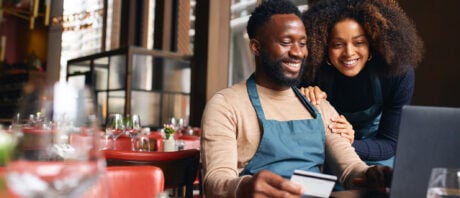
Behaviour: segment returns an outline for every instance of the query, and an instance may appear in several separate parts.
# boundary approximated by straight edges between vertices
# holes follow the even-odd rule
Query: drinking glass
[[[445,197],[453,198],[455,197],[460,198],[460,169],[450,168],[433,168],[432,170],[427,193],[427,198],[447,198]]]
[[[142,152],[148,152],[151,150],[150,143],[149,134],[150,136],[150,128],[144,128],[140,133],[135,139],[135,150]]]
[[[99,149],[102,150],[108,150],[113,149],[113,146],[112,135],[108,133],[104,132],[100,134],[100,137],[101,141],[99,147],[100,145]]]
[[[130,137],[131,141],[131,150],[133,151],[137,150],[135,148],[135,142],[136,138],[141,131],[142,130],[140,122],[140,116],[136,114],[135,115],[127,116],[125,124],[126,128],[126,134]]]
[[[116,150],[116,141],[118,137],[125,133],[125,127],[124,122],[123,115],[119,113],[115,113],[110,115],[108,121],[106,125],[106,133],[110,135],[112,138],[112,149],[115,150]]]
[[[176,150],[180,151],[183,150],[184,150],[185,146],[185,142],[182,140],[177,140],[175,141],[176,145]]]
[[[105,171],[105,161],[99,151],[99,123],[94,109],[95,105],[91,90],[84,88],[76,88],[64,82],[59,82],[52,86],[30,87],[25,91],[17,115],[23,117],[16,117],[14,121],[26,120],[25,124],[17,125],[11,128],[17,143],[14,147],[11,159],[7,164],[6,180],[8,188],[20,197],[80,197],[95,186],[101,176]]]

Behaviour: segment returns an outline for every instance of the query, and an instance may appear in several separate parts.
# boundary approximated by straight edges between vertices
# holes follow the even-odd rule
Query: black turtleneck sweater
[[[383,100],[382,114],[376,138],[370,139],[355,140],[353,144],[358,155],[364,160],[374,161],[387,159],[395,155],[402,106],[410,103],[413,93],[415,78],[414,70],[411,69],[400,76],[392,77],[386,77],[378,76],[380,81]],[[356,112],[366,109],[374,104],[372,86],[370,82],[371,72],[365,67],[357,76],[350,78],[343,75],[333,67],[328,67],[320,72],[319,80],[321,78],[320,88],[328,94],[328,99],[338,112]]]

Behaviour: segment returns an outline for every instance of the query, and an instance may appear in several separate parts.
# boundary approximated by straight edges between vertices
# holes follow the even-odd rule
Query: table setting
[[[23,100],[9,127],[5,130],[0,130],[0,140],[8,143],[0,152],[2,167],[2,179],[0,183],[0,193],[13,197],[79,197],[84,196],[109,197],[109,187],[103,182],[106,174],[107,161],[104,151],[125,151],[129,154],[144,153],[171,153],[174,158],[180,155],[190,155],[189,152],[173,154],[184,149],[199,150],[199,137],[180,139],[189,135],[182,133],[186,126],[170,123],[165,125],[162,129],[152,131],[147,127],[142,127],[141,118],[138,114],[126,115],[115,113],[109,115],[106,123],[103,128],[98,118],[93,91],[86,87],[76,87],[65,82],[59,82],[48,86],[38,87],[32,87],[24,93]],[[174,140],[174,145],[168,145],[167,140]],[[199,154],[194,153],[195,159]],[[193,176],[197,170],[193,170]],[[168,159],[166,154],[163,158]]]
[[[6,169],[4,176],[9,192],[20,197],[79,197],[94,186],[105,172],[105,159],[99,151],[99,121],[95,113],[92,91],[84,87],[75,87],[64,82],[59,82],[49,86],[33,87],[25,91],[22,102],[9,130],[15,144],[6,162]],[[75,137],[79,137],[78,144],[72,144],[71,140]],[[99,197],[104,197],[104,193]]]
[[[164,127],[157,130],[152,130],[148,127],[142,127],[141,123],[141,119],[139,115],[135,114],[131,116],[129,114],[125,117],[119,113],[114,113],[109,115],[109,117],[105,127],[105,131],[101,132],[101,150],[129,150],[135,152],[166,152],[177,151],[187,149],[200,149],[200,137],[195,134],[199,134],[199,127],[183,126],[183,121],[177,122],[175,118],[171,118],[171,123],[165,124],[162,126]],[[130,143],[128,147],[128,138]]]

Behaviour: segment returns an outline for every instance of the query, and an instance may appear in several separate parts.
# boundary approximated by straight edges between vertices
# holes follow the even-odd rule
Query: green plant
[[[175,133],[177,131],[174,128],[174,126],[169,124],[164,124],[164,130],[166,138],[167,139],[169,139],[171,135]]]
[[[1,130],[1,124],[0,127],[0,166],[5,166],[11,155],[16,144],[16,139],[12,136],[14,135],[5,132]]]

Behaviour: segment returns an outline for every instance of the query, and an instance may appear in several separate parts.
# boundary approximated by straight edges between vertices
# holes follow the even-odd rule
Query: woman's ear
[[[250,49],[255,56],[259,56],[260,54],[260,43],[259,41],[255,39],[251,39],[249,45]]]

